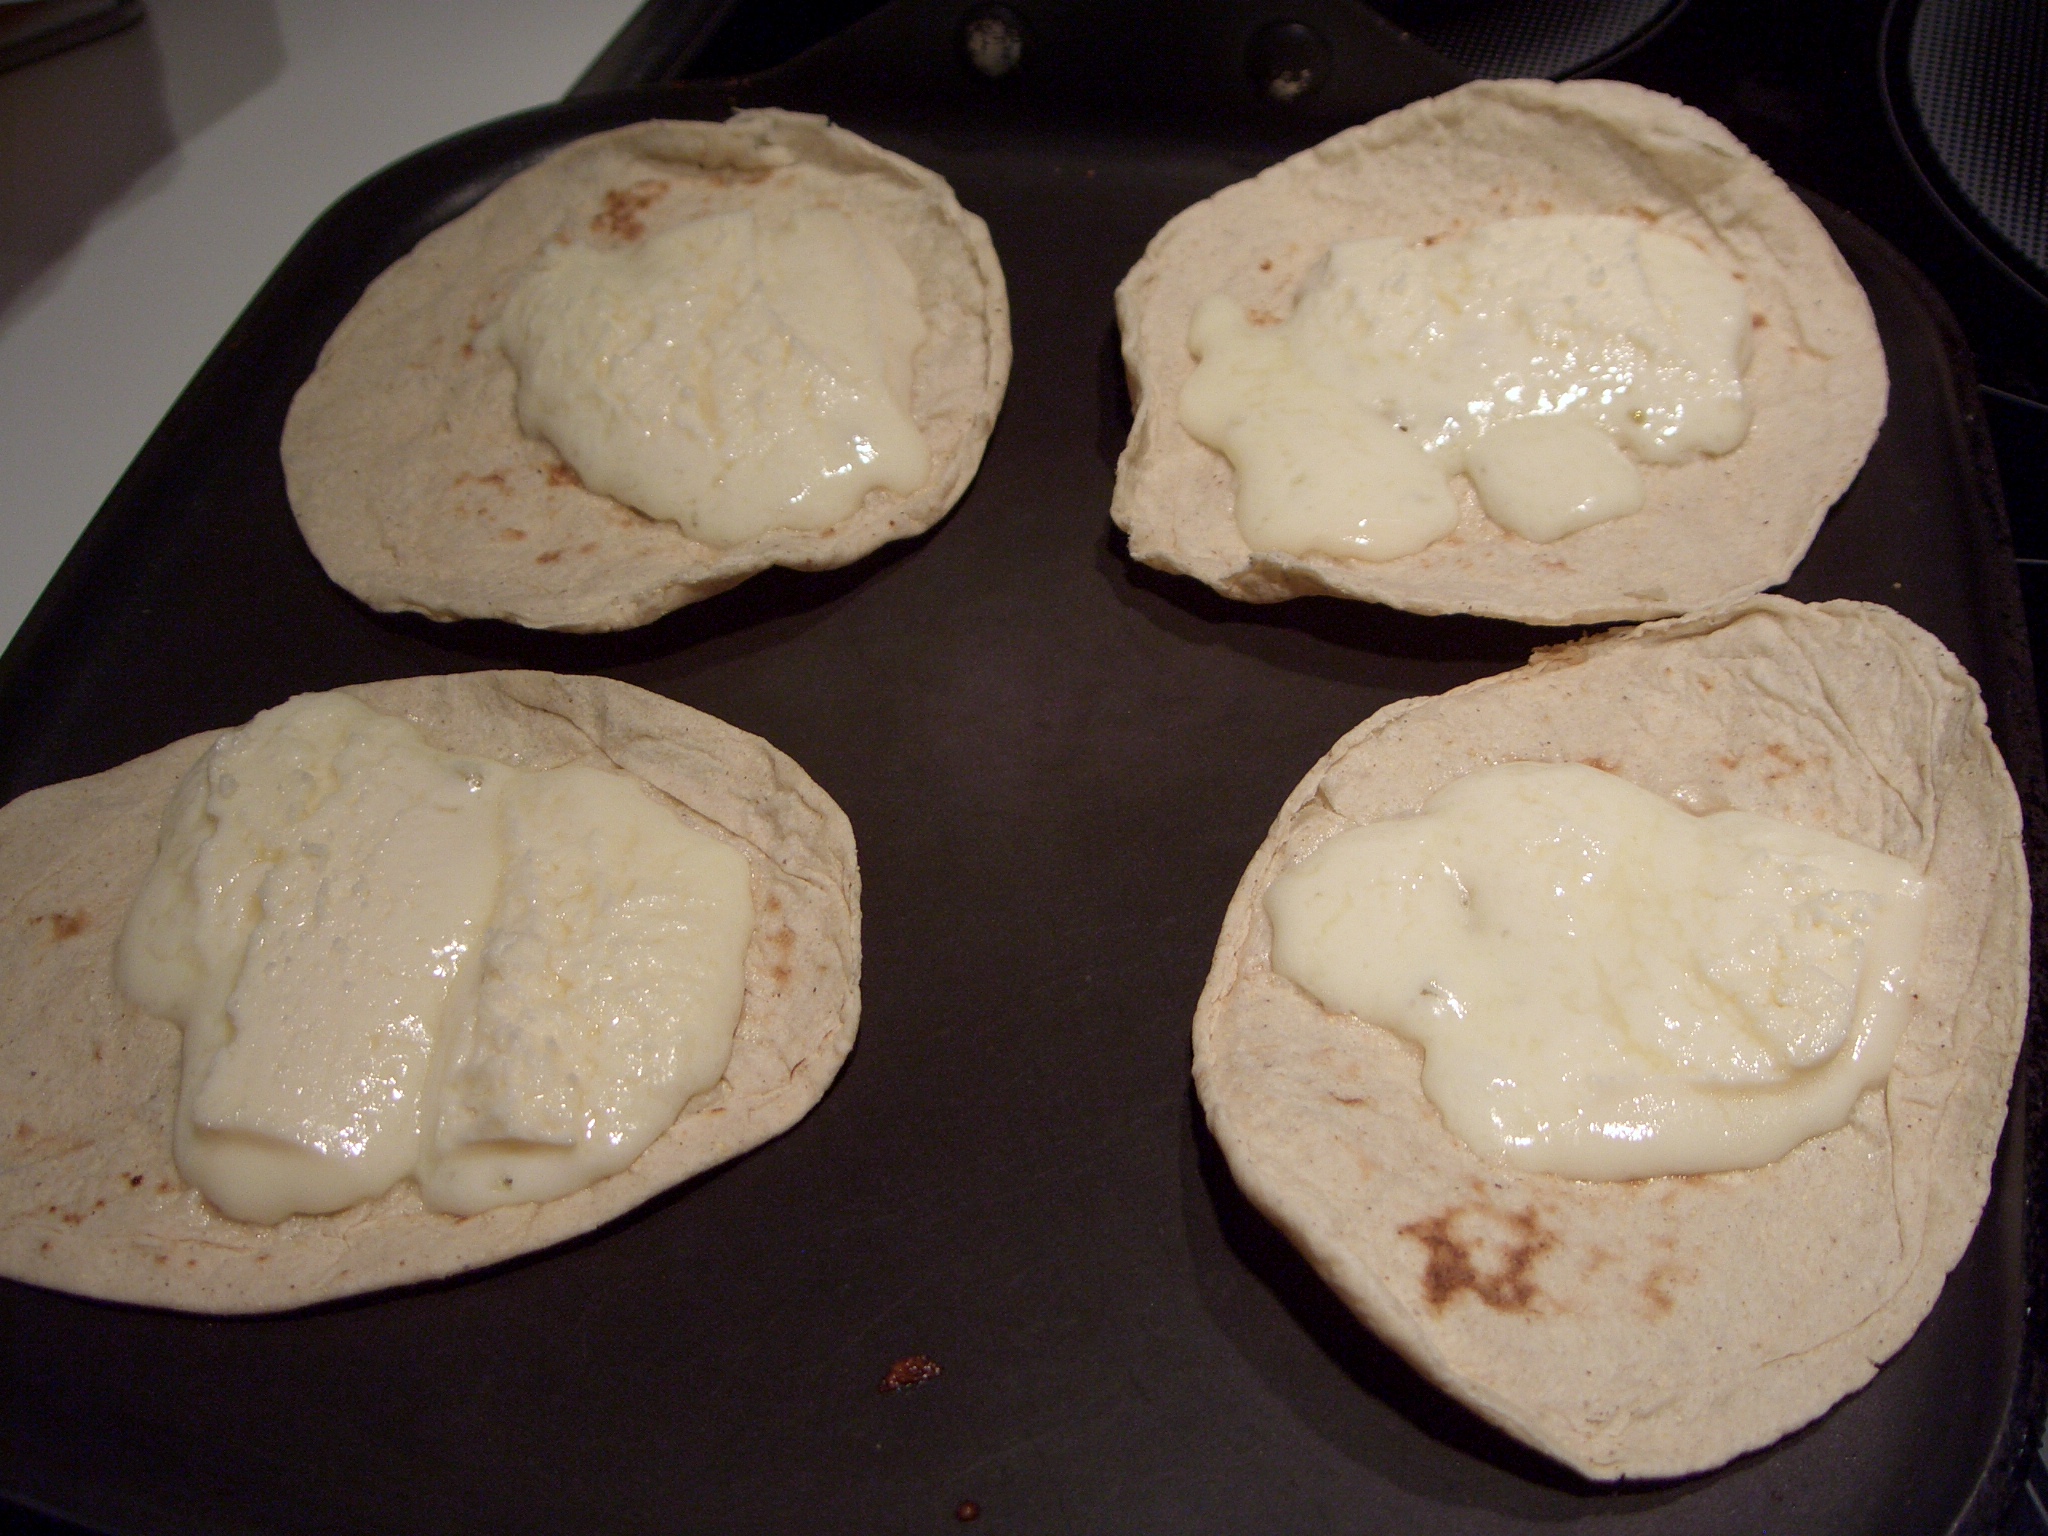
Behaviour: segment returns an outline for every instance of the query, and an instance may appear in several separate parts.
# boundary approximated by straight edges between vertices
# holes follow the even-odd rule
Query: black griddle
[[[500,665],[607,674],[667,694],[767,737],[802,762],[853,819],[865,883],[865,1002],[860,1041],[834,1090],[789,1134],[578,1241],[471,1276],[268,1318],[202,1319],[0,1283],[0,1495],[94,1529],[123,1532],[944,1530],[1091,1532],[1919,1532],[1992,1530],[2011,1499],[2041,1400],[2042,1053],[2036,1020],[1983,1223],[1926,1324],[1866,1389],[1776,1446],[1694,1479],[1614,1488],[1585,1483],[1454,1406],[1375,1341],[1235,1190],[1188,1087],[1188,1026],[1228,896],[1288,790],[1341,732],[1386,703],[1507,669],[1571,633],[1314,598],[1253,608],[1131,563],[1105,511],[1128,416],[1110,292],[1168,216],[1402,92],[1393,70],[1334,80],[1319,112],[1283,113],[1181,49],[1142,88],[1103,90],[1090,70],[981,83],[960,68],[950,5],[903,0],[823,50],[759,80],[591,96],[488,125],[401,161],[335,205],[290,255],[149,441],[0,663],[0,797],[98,769],[316,687]],[[287,405],[331,330],[378,271],[510,173],[581,134],[649,115],[718,117],[749,103],[816,109],[942,173],[990,226],[1014,300],[1015,376],[978,482],[938,529],[832,574],[773,572],[635,632],[579,637],[375,614],[326,581],[291,524],[275,449]],[[1785,591],[1886,601],[1943,637],[1985,686],[1994,731],[2024,792],[2037,880],[2045,802],[2032,681],[2002,508],[1965,349],[1939,300],[1893,250],[1850,216],[1817,205],[1876,308],[1894,382],[1891,413],[1869,461]],[[920,1354],[940,1367],[923,1385],[881,1391],[893,1363]],[[1174,78],[1211,86],[1198,106],[1177,100]]]

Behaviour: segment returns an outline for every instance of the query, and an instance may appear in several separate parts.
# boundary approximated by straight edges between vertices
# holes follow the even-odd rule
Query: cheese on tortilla
[[[1626,1179],[1763,1167],[1806,1139],[1846,1125],[1862,1092],[1885,1084],[1904,1022],[1930,891],[1904,862],[1809,827],[1731,809],[1696,818],[1654,793],[1582,764],[1520,762],[1478,769],[1439,790],[1417,813],[1343,830],[1279,874],[1265,894],[1274,969],[1331,1008],[1393,1030],[1425,1050],[1421,1087],[1452,1132],[1478,1153],[1515,1167],[1583,1179]]]
[[[1135,413],[1110,509],[1138,561],[1199,579],[1231,598],[1265,602],[1316,592],[1355,597],[1423,613],[1469,612],[1546,625],[1635,620],[1700,610],[1784,581],[1861,465],[1884,414],[1888,384],[1869,303],[1820,224],[1793,192],[1719,124],[1670,98],[1621,82],[1480,81],[1353,128],[1184,210],[1159,231],[1117,290],[1117,313]],[[1405,552],[1332,551],[1328,539],[1257,548],[1240,526],[1232,461],[1183,426],[1178,405],[1198,364],[1187,343],[1199,308],[1219,295],[1262,329],[1286,323],[1312,271],[1343,243],[1454,241],[1505,221],[1556,215],[1621,219],[1687,246],[1743,291],[1752,335],[1739,389],[1752,424],[1733,451],[1639,465],[1643,509],[1589,525],[1578,504],[1614,494],[1613,477],[1524,509],[1497,495],[1517,534],[1486,515],[1471,479],[1453,481],[1450,528]]]
[[[123,994],[184,1030],[174,1153],[181,1173],[228,1216],[261,1223],[346,1209],[414,1176],[427,1209],[469,1216],[496,1206],[556,1198],[626,1168],[726,1066],[742,1005],[744,955],[752,923],[747,859],[736,849],[684,825],[624,776],[573,764],[535,772],[432,749],[411,725],[341,694],[302,695],[221,736],[186,776],[166,813],[161,849],[125,921],[115,966]]]
[[[1514,1435],[1590,1478],[1677,1476],[1716,1465],[1805,1424],[1862,1383],[1913,1334],[1969,1240],[1986,1196],[2027,1007],[2030,904],[2017,795],[1988,733],[1977,686],[1935,639],[1885,607],[1760,598],[1539,653],[1528,666],[1445,694],[1392,704],[1340,740],[1290,796],[1232,898],[1194,1023],[1194,1077],[1209,1123],[1237,1181],[1358,1316],[1432,1382]],[[1502,1166],[1454,1135],[1422,1089],[1422,1051],[1393,1031],[1332,1010],[1275,971],[1264,897],[1280,871],[1343,830],[1411,813],[1460,776],[1508,760],[1589,764],[1697,813],[1736,809],[1828,833],[1902,861],[1937,890],[1888,1082],[1861,1095],[1848,1122],[1760,1168],[1682,1178],[1587,1181]]]
[[[774,218],[743,209],[694,220],[616,252],[575,245],[550,249],[510,298],[496,330],[519,373],[517,412],[522,429],[553,444],[588,487],[650,516],[676,522],[696,541],[722,550],[777,528],[823,530],[850,515],[873,488],[908,495],[924,483],[931,457],[907,408],[913,359],[926,330],[916,302],[916,278],[872,223],[829,209],[798,209]]]
[[[1011,358],[1007,289],[986,229],[938,175],[811,115],[764,109],[740,112],[724,124],[653,120],[586,137],[513,177],[380,274],[335,332],[291,405],[280,446],[287,492],[302,534],[330,577],[374,608],[445,618],[497,618],[536,628],[597,632],[632,627],[721,591],[766,568],[833,569],[937,524],[972,482],[1007,384]],[[900,392],[930,466],[872,483],[845,513],[824,524],[768,523],[751,532],[705,528],[702,540],[681,523],[647,515],[586,484],[547,437],[521,429],[518,375],[496,328],[515,292],[551,263],[622,254],[700,220],[745,214],[772,224],[838,213],[886,241],[913,280],[921,335]],[[540,412],[529,419],[544,433],[559,429]]]
[[[1409,482],[1431,469],[1444,478],[1468,471],[1483,511],[1502,528],[1543,543],[1642,508],[1644,487],[1630,457],[1665,464],[1736,449],[1750,426],[1740,373],[1751,347],[1750,313],[1741,285],[1690,242],[1614,216],[1553,215],[1503,220],[1460,235],[1412,243],[1393,236],[1337,243],[1311,271],[1285,320],[1262,332],[1226,294],[1213,295],[1196,309],[1188,342],[1199,363],[1180,393],[1180,421],[1190,434],[1232,460],[1236,519],[1252,550],[1388,559],[1417,551],[1456,528],[1459,513],[1448,486],[1435,487],[1411,530],[1382,538],[1382,525],[1410,517]],[[1362,433],[1399,466],[1351,466],[1341,451]],[[1301,399],[1327,390],[1354,408],[1315,410],[1304,434]]]
[[[559,1198],[459,1217],[428,1210],[411,1179],[345,1212],[258,1225],[225,1217],[180,1176],[171,1156],[180,1069],[180,1028],[123,1000],[114,982],[114,941],[155,857],[165,804],[221,733],[194,736],[102,774],[38,789],[0,809],[1,958],[12,980],[0,1005],[0,1275],[100,1298],[216,1313],[276,1310],[480,1267],[591,1230],[660,1192],[780,1134],[820,1100],[852,1046],[859,1016],[860,885],[851,830],[837,806],[794,762],[765,742],[670,700],[615,681],[531,672],[486,672],[373,684],[342,690],[380,713],[402,717],[439,750],[537,770],[573,765],[636,781],[630,787],[685,827],[745,857],[757,920],[745,948],[743,1005],[724,1072],[622,1171]]]

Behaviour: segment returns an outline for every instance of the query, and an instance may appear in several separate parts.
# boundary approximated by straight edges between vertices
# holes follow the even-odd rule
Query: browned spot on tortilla
[[[126,1177],[130,1188],[139,1188],[144,1181],[144,1176],[140,1174],[131,1174]]]
[[[1590,1276],[1615,1261],[1616,1255],[1603,1248],[1596,1245],[1589,1250],[1583,1272],[1586,1276]]]
[[[195,1268],[197,1261],[193,1258],[188,1258],[185,1265],[189,1268]]]
[[[768,936],[768,942],[786,954],[793,948],[795,941],[793,931],[787,928],[782,928]]]
[[[1273,264],[1271,258],[1261,260],[1259,264],[1259,270],[1263,272],[1271,272]]]
[[[100,1042],[94,1041],[91,1051],[91,1058],[95,1064],[102,1063],[104,1059],[102,1046]]]
[[[763,900],[763,910],[771,914],[780,911],[782,904],[778,895],[771,892]]]
[[[160,1180],[156,1188],[157,1193],[164,1194],[171,1193],[175,1187],[170,1180]]]
[[[75,1226],[81,1224],[85,1218],[83,1213],[68,1211],[60,1214],[60,1220],[66,1224]]]
[[[1650,210],[1639,205],[1626,208],[1625,213],[1645,223],[1656,223],[1657,215]]]
[[[261,1264],[269,1261],[270,1255],[266,1253],[257,1255],[255,1262]]]
[[[160,1264],[168,1264],[168,1255],[163,1254],[155,1255],[154,1262]]]
[[[1766,783],[1775,783],[1802,773],[1810,766],[1810,760],[1801,758],[1773,742],[1764,749],[1766,755],[1782,766],[1777,770],[1765,772],[1764,778]]]
[[[1270,311],[1262,309],[1249,311],[1248,318],[1253,325],[1262,327],[1277,325],[1280,321],[1280,317]]]
[[[1548,215],[1554,211],[1554,206],[1548,199],[1539,199],[1534,206],[1539,214]]]
[[[53,1246],[52,1241],[46,1239],[40,1245],[39,1251],[43,1253],[47,1253],[51,1252]]]
[[[588,541],[578,547],[578,553],[584,555],[591,555],[596,553],[600,547],[597,541]]]
[[[1611,760],[1598,756],[1579,759],[1582,764],[1600,771],[1612,774],[1619,774],[1620,768]]]
[[[1753,329],[1761,330],[1768,327],[1769,323],[1768,319],[1763,313],[1753,313],[1752,320]]]
[[[792,978],[792,973],[788,965],[776,965],[771,972],[771,978],[779,986],[786,986]]]
[[[927,1356],[915,1354],[893,1362],[877,1390],[886,1393],[892,1393],[921,1384],[941,1374],[939,1365]]]
[[[52,942],[62,942],[75,937],[90,926],[92,920],[90,914],[83,911],[71,912],[56,912],[39,915],[31,921],[48,924]]]
[[[563,551],[557,550],[545,552],[535,557],[535,564],[545,565],[557,562],[562,558]]]
[[[1745,281],[1747,276],[1741,271],[1737,270],[1732,273],[1733,278],[1739,282]]]
[[[1740,766],[1741,760],[1739,756],[1724,754],[1718,760],[1719,765],[1725,770],[1733,771]]]
[[[582,488],[581,479],[572,468],[563,462],[556,462],[549,465],[544,473],[550,485]]]
[[[499,540],[505,542],[517,542],[522,541],[528,536],[523,529],[513,528],[500,530],[498,536]]]
[[[1702,692],[1713,692],[1716,685],[1711,677],[1702,676],[1697,679]]]
[[[1425,236],[1421,243],[1423,247],[1429,248],[1441,242],[1446,236],[1441,233]]]
[[[667,193],[670,183],[658,178],[649,178],[638,181],[623,189],[613,189],[605,192],[603,209],[590,221],[591,232],[625,241],[635,241],[644,237],[646,229],[639,215]]]
[[[459,349],[459,355],[464,360],[468,360],[474,357],[476,351],[470,342],[465,341]]]
[[[1569,573],[1572,568],[1567,561],[1555,556],[1545,556],[1539,562],[1540,567],[1546,570],[1559,573]]]
[[[507,489],[507,482],[503,473],[495,471],[485,475],[473,475],[466,472],[457,475],[453,483],[457,486],[465,484],[477,484],[494,486],[502,492]]]
[[[97,1198],[94,1202],[92,1209],[96,1211],[105,1209],[106,1201],[104,1198]]]
[[[1556,1235],[1541,1224],[1534,1205],[1520,1212],[1505,1211],[1489,1203],[1454,1206],[1431,1218],[1402,1226],[1400,1233],[1417,1241],[1425,1250],[1424,1294],[1432,1307],[1440,1310],[1465,1290],[1496,1311],[1528,1312],[1540,1294],[1530,1274],[1536,1262],[1558,1244]]]
[[[1690,1272],[1671,1264],[1655,1265],[1643,1278],[1639,1287],[1640,1293],[1653,1311],[1660,1316],[1670,1313],[1674,1304],[1669,1290],[1673,1284],[1691,1278]]]

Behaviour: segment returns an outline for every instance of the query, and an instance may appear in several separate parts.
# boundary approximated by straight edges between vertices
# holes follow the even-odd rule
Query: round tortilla
[[[650,120],[579,140],[511,179],[378,276],[330,339],[290,409],[281,444],[289,500],[307,542],[331,578],[375,608],[440,618],[490,617],[548,630],[597,631],[630,628],[725,589],[774,564],[812,571],[840,566],[938,523],[972,481],[1007,385],[1011,358],[1006,284],[982,220],[963,209],[942,177],[812,115],[754,109],[721,124]],[[844,521],[820,531],[778,529],[723,550],[585,488],[548,442],[524,435],[515,416],[516,370],[485,330],[551,241],[617,248],[693,219],[742,209],[836,208],[860,215],[893,242],[915,277],[928,333],[914,360],[911,411],[933,459],[925,485],[906,496],[876,488]]]
[[[1988,733],[1977,687],[1940,643],[1887,608],[1843,601],[1812,607],[1768,597],[1542,652],[1521,670],[1383,710],[1340,740],[1290,797],[1232,899],[1194,1025],[1194,1077],[1212,1129],[1238,1182],[1363,1321],[1452,1397],[1589,1478],[1663,1477],[1703,1470],[1785,1434],[1862,1385],[1920,1324],[1969,1238],[1984,1201],[2026,1013],[2030,908],[2016,793]],[[1380,1026],[1329,1011],[1272,970],[1264,893],[1275,875],[1341,828],[1414,811],[1438,788],[1476,767],[1512,760],[1587,761],[1702,812],[1733,806],[1812,826],[1908,860],[1934,884],[1936,903],[1888,1086],[1865,1093],[1850,1123],[1758,1170],[1600,1183],[1516,1171],[1483,1158],[1450,1134],[1420,1087],[1421,1051]]]
[[[1886,410],[1885,358],[1867,300],[1822,227],[1792,191],[1718,123],[1668,97],[1620,82],[1478,82],[1352,128],[1184,211],[1165,226],[1117,290],[1117,310],[1136,417],[1118,467],[1112,513],[1137,561],[1200,579],[1228,597],[1263,603],[1316,592],[1365,599],[1424,614],[1471,613],[1551,625],[1642,619],[1698,611],[1784,581],[1863,462]],[[1309,270],[1335,242],[1377,235],[1422,239],[1512,217],[1554,213],[1623,215],[1692,241],[1744,281],[1753,311],[1755,353],[1744,380],[1755,414],[1749,437],[1732,453],[1671,466],[1642,463],[1645,509],[1546,544],[1522,539],[1487,519],[1463,476],[1453,481],[1461,519],[1450,535],[1417,553],[1387,562],[1257,553],[1247,547],[1234,517],[1235,475],[1228,461],[1182,428],[1177,401],[1194,364],[1187,345],[1190,317],[1204,296],[1225,292],[1257,317],[1284,317]]]
[[[611,680],[530,672],[489,672],[378,683],[345,689],[373,707],[412,720],[435,746],[536,769],[580,762],[624,771],[656,793],[688,825],[741,849],[751,863],[755,924],[746,956],[744,1006],[725,1078],[697,1099],[629,1168],[563,1198],[460,1218],[426,1211],[412,1181],[341,1213],[260,1226],[224,1218],[179,1177],[170,1152],[182,1032],[128,1004],[114,988],[112,955],[129,902],[155,857],[160,819],[180,778],[219,734],[198,734],[102,774],[37,790],[0,809],[0,962],[11,982],[0,1002],[0,1275],[89,1296],[204,1312],[237,1313],[282,1309],[479,1267],[586,1232],[660,1192],[783,1132],[821,1098],[853,1044],[859,1016],[859,882],[852,831],[839,807],[790,759],[762,740],[663,697]]]

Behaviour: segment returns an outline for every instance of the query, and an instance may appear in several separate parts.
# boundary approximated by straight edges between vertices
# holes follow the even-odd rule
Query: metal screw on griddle
[[[1021,60],[1024,47],[1024,35],[1021,17],[1006,4],[986,4],[974,7],[964,16],[959,33],[961,51],[972,69],[988,79],[999,79],[1013,72]]]
[[[1303,23],[1277,20],[1259,29],[1251,38],[1246,53],[1246,66],[1255,85],[1272,100],[1287,105],[1301,100],[1318,88],[1328,76],[1332,58],[1331,44],[1319,33]]]

